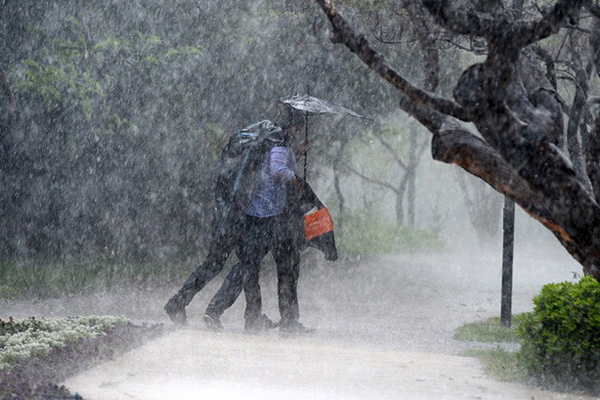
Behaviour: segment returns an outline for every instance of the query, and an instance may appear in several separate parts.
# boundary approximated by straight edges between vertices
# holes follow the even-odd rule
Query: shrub
[[[15,320],[11,318],[7,321],[0,320],[0,399],[74,399],[82,397],[70,395],[69,390],[57,384],[72,375],[108,359],[112,359],[126,351],[140,345],[144,342],[163,333],[163,325],[135,325],[122,318],[110,316],[87,316],[63,319],[35,319]]]
[[[523,316],[519,329],[519,334],[523,341],[519,356],[528,373],[541,384],[555,388],[568,389],[583,389],[594,392],[600,392],[600,283],[591,277],[585,277],[575,284],[568,282],[545,285],[539,295],[533,298],[534,311]]]

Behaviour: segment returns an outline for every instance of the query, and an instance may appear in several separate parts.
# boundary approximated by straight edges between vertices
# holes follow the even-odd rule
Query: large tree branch
[[[600,203],[600,116],[596,116],[594,127],[588,138],[588,141],[586,149],[586,167],[588,175],[590,179],[596,201]]]
[[[439,150],[435,158],[442,160],[447,159],[476,174],[498,190],[512,198],[553,232],[572,255],[581,262],[586,272],[591,273],[600,281],[600,208],[594,199],[577,178],[570,163],[556,146],[547,137],[545,119],[533,118],[530,124],[523,123],[507,105],[511,85],[519,84],[518,75],[518,63],[521,48],[512,41],[515,37],[504,35],[504,42],[500,36],[495,36],[486,62],[469,67],[460,78],[454,91],[460,113],[468,116],[485,140],[478,139],[477,143],[485,145],[484,149],[494,157],[482,158],[482,163],[473,164],[468,152],[461,155],[459,147],[447,153],[448,157],[441,156]],[[443,107],[433,107],[431,101],[424,101],[421,95],[414,96],[414,87],[401,78],[399,83],[388,75],[390,70],[381,57],[369,47],[365,38],[356,36],[345,20],[334,11],[331,0],[316,0],[323,9],[331,21],[338,42],[342,43],[355,53],[372,69],[402,92],[400,107],[418,120],[434,134],[433,144],[447,138],[444,126],[450,120]],[[569,5],[563,0],[559,0],[554,9],[556,13],[554,21],[558,23],[562,19],[557,17],[567,9],[577,11],[578,7]],[[572,1],[580,6],[582,1]],[[478,147],[470,146],[469,151]],[[552,20],[552,16],[547,16],[547,20]]]
[[[536,21],[526,22],[520,23],[513,36],[516,41],[517,45],[521,48],[546,38],[553,34],[558,32],[565,22],[575,24],[579,17],[579,12],[585,0],[559,0],[553,7],[544,11],[542,18]]]
[[[423,0],[422,4],[430,13],[440,25],[453,32],[459,34],[480,36],[485,37],[489,32],[498,23],[496,18],[492,15],[478,12],[471,8],[465,10],[453,8],[447,0]]]
[[[423,4],[429,11],[439,24],[447,29],[458,34],[483,36],[491,42],[502,42],[506,45],[519,49],[548,37],[558,31],[567,20],[573,24],[578,18],[578,13],[585,0],[560,0],[551,8],[544,11],[542,16],[539,20],[523,22],[515,24],[511,17],[497,6],[485,13],[478,12],[471,8],[464,10],[455,8],[450,5],[448,0],[423,0]]]
[[[424,14],[414,1],[404,0],[404,6],[413,22],[412,27],[420,46],[423,51],[423,65],[425,73],[423,81],[423,87],[429,92],[435,92],[439,84],[440,74],[440,64],[438,47],[435,39],[432,37],[431,30],[424,17]]]
[[[551,231],[565,248],[581,259],[585,258],[583,254],[578,250],[569,234],[560,226],[546,209],[538,207],[544,203],[543,196],[538,192],[532,190],[528,184],[494,149],[482,140],[466,131],[458,130],[450,130],[434,136],[432,143],[432,155],[435,160],[459,166],[468,172],[480,178],[489,184],[497,191],[509,197],[525,211]]]
[[[470,121],[470,117],[462,107],[452,101],[427,92],[418,88],[398,73],[395,69],[388,65],[380,54],[371,48],[365,36],[355,34],[353,30],[342,16],[337,13],[333,5],[332,0],[316,0],[323,10],[329,19],[333,29],[333,34],[332,41],[335,43],[342,43],[354,53],[368,66],[405,95],[412,101],[424,106],[430,107],[435,110],[445,114],[450,115],[465,121]]]
[[[578,34],[574,33],[570,37],[571,68],[574,70],[576,79],[575,84],[575,95],[570,109],[569,120],[567,127],[567,145],[571,160],[578,177],[584,184],[586,188],[591,191],[591,185],[586,172],[585,163],[581,140],[579,134],[579,125],[587,103],[588,91],[589,93],[588,75],[583,67],[579,52],[579,39]]]
[[[600,6],[599,4],[592,0],[588,0],[584,2],[584,6],[587,11],[594,16],[599,19],[600,19]]]

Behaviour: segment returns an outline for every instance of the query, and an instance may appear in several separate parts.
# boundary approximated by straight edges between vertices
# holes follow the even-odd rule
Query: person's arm
[[[294,166],[293,157],[294,157],[289,148],[285,147],[274,147],[270,152],[270,165],[271,172],[276,179],[281,180],[287,183],[293,181],[295,178],[295,171],[290,166]]]

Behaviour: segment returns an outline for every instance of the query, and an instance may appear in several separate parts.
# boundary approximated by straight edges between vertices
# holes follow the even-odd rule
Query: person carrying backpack
[[[247,212],[246,234],[248,238],[239,254],[240,262],[233,266],[219,290],[211,300],[203,319],[208,327],[213,330],[221,330],[220,315],[235,302],[243,287],[246,297],[245,330],[258,330],[275,327],[262,313],[259,280],[260,263],[267,253],[271,250],[277,266],[279,308],[281,319],[279,327],[282,332],[301,334],[307,334],[315,331],[300,324],[297,290],[301,246],[297,238],[299,233],[304,234],[302,227],[291,222],[293,212],[300,204],[290,204],[291,200],[286,192],[290,189],[301,193],[304,183],[295,175],[296,159],[289,143],[272,147],[267,156],[259,175]],[[288,141],[298,137],[303,123],[301,115],[296,114],[290,117],[284,128]],[[306,150],[307,143],[301,141],[299,154]]]
[[[286,240],[286,226],[282,213],[286,203],[286,184],[298,182],[294,174],[295,158],[289,146],[290,140],[288,135],[269,121],[262,121],[233,136],[226,147],[221,158],[221,168],[216,187],[217,210],[213,237],[206,260],[193,271],[180,289],[165,305],[165,311],[173,322],[184,325],[187,321],[185,308],[199,291],[222,270],[229,255],[235,250],[245,273],[253,276],[267,252],[272,250],[281,264],[288,282],[297,282],[297,269],[299,261],[299,253],[295,246],[291,246],[292,240]],[[260,288],[256,279],[242,279],[250,285],[246,291],[247,305],[247,325],[254,326],[260,321],[267,327],[275,326],[262,314],[256,314],[256,310],[260,310]],[[297,310],[297,298],[294,284],[287,296],[291,314],[295,315],[294,302]],[[301,126],[301,119],[291,119],[287,127],[290,133]]]

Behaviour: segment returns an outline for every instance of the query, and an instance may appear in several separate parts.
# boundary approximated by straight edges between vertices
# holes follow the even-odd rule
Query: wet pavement
[[[282,337],[275,331],[256,336],[243,333],[243,299],[236,304],[222,317],[226,332],[219,335],[206,331],[201,321],[203,311],[222,280],[222,275],[200,292],[188,308],[189,328],[174,331],[118,358],[70,379],[64,384],[87,399],[188,399],[208,398],[231,399],[289,399],[304,398],[377,399],[381,398],[418,399],[574,399],[583,397],[545,392],[522,386],[496,382],[485,377],[477,360],[459,355],[466,349],[486,345],[460,342],[453,339],[454,330],[462,324],[500,315],[500,255],[447,254],[395,255],[371,259],[328,263],[316,252],[304,263],[299,286],[301,319],[305,325],[317,328],[317,334],[307,338]],[[18,318],[32,315],[53,317],[94,314],[124,315],[132,320],[169,323],[161,308],[177,288],[171,285],[165,288],[38,301],[11,302],[0,305],[3,312]],[[528,311],[532,308],[531,299],[545,283],[569,280],[581,269],[566,256],[544,259],[516,255],[513,294],[513,313]],[[261,277],[265,312],[273,318],[277,318],[276,283],[272,265],[268,263]]]

